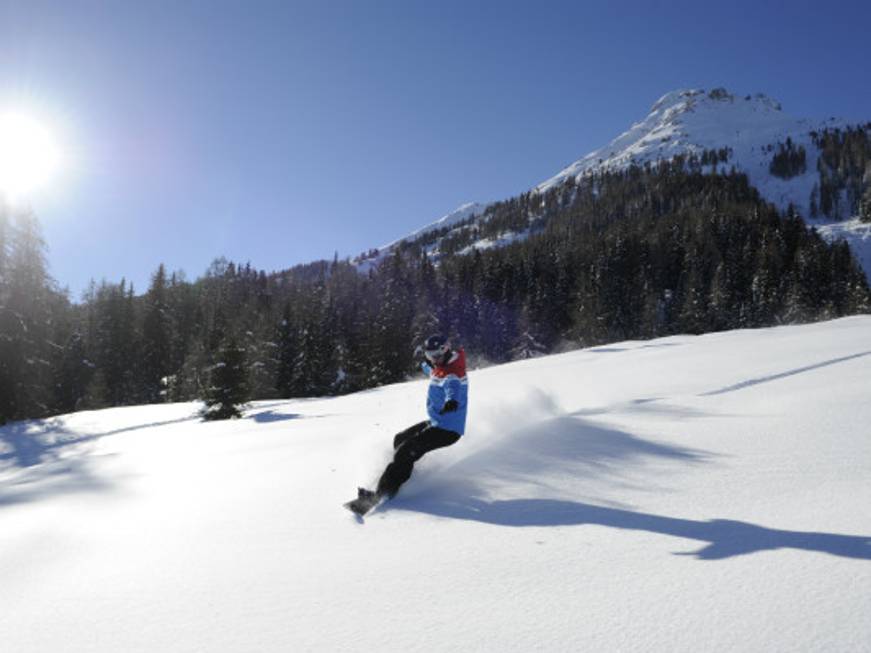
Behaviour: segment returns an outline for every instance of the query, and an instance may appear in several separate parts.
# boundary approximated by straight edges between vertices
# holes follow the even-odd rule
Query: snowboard
[[[364,488],[358,488],[358,497],[342,505],[360,517],[362,517],[368,513],[380,503],[381,499],[376,493]]]

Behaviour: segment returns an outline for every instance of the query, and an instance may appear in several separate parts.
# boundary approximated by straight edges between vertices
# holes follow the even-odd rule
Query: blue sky
[[[795,116],[871,119],[871,88],[869,81],[871,2],[813,2],[477,2],[473,1],[245,2],[37,2],[0,2],[0,106],[33,112],[53,127],[64,151],[64,169],[30,200],[44,227],[51,273],[77,297],[90,279],[131,280],[142,293],[159,262],[199,277],[213,258],[221,255],[271,271],[320,258],[351,255],[396,239],[466,202],[502,199],[523,192],[640,120],[659,96],[676,88],[724,86],[738,94],[766,92]]]

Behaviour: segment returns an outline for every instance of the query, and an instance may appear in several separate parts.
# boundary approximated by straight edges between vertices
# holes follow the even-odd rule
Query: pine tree
[[[868,187],[859,203],[859,217],[862,222],[871,223],[871,182]]]
[[[167,279],[164,265],[162,263],[152,278],[151,285],[145,298],[146,304],[142,333],[142,367],[140,371],[145,402],[152,403],[164,398],[164,380],[171,375],[172,339],[172,327],[169,313]]]
[[[202,414],[205,420],[215,420],[242,417],[241,409],[249,397],[249,383],[245,349],[241,346],[237,337],[231,334],[223,342],[219,349],[217,362],[210,369],[210,380],[203,400],[205,404]]]
[[[88,360],[84,340],[80,333],[74,332],[69,338],[66,344],[61,351],[57,361],[54,366],[54,375],[55,407],[60,413],[72,412],[78,409],[85,400],[90,382],[94,373],[94,364]]]
[[[199,394],[198,386],[196,381],[198,372],[206,366],[200,337],[204,328],[201,294],[194,285],[186,282],[183,272],[176,272],[171,275],[168,290],[168,299],[169,321],[173,328],[170,346],[171,351],[169,368],[172,370],[167,389],[167,397],[169,401],[185,401],[195,399]]]
[[[414,305],[412,295],[408,271],[401,254],[397,252],[383,264],[383,269],[377,272],[380,294],[377,304],[377,314],[373,322],[370,337],[370,353],[372,362],[369,379],[371,385],[378,385],[400,381],[410,372],[413,352],[412,331]]]
[[[5,420],[48,415],[53,402],[51,361],[55,347],[52,341],[54,312],[57,308],[57,292],[46,270],[45,247],[38,221],[30,211],[12,211],[4,205],[0,205],[0,316],[0,421]]]
[[[94,348],[95,363],[102,374],[94,378],[104,385],[106,406],[130,405],[137,402],[140,398],[137,386],[137,371],[136,367],[138,342],[136,330],[136,314],[133,289],[126,284],[123,278],[119,285],[102,284],[96,295],[96,330]]]
[[[297,361],[297,333],[293,324],[290,303],[287,302],[284,309],[282,319],[276,330],[277,350],[277,369],[276,386],[281,397],[286,398],[297,396],[297,387],[296,383],[297,377],[296,365]]]

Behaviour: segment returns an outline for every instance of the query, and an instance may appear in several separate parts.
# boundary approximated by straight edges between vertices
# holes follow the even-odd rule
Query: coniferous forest
[[[813,141],[820,151],[817,167],[819,175],[819,182],[812,192],[810,204],[812,217],[823,216],[835,219],[841,219],[858,214],[864,221],[871,222],[871,123],[853,128],[828,130],[820,132],[812,132]]]
[[[35,215],[0,208],[0,421],[129,404],[205,399],[220,412],[245,399],[339,394],[404,380],[415,371],[414,349],[427,334],[440,331],[463,343],[473,364],[497,363],[618,340],[812,321],[871,311],[867,279],[844,242],[827,243],[790,210],[783,214],[762,200],[741,173],[702,174],[700,159],[677,159],[669,163],[599,174],[566,183],[543,194],[529,193],[489,206],[484,215],[445,232],[428,232],[416,240],[402,243],[365,275],[349,260],[322,261],[271,273],[219,258],[195,281],[159,265],[143,293],[125,281],[93,283],[80,302],[72,302],[47,272],[46,250]],[[500,248],[474,249],[470,243],[519,235]],[[222,405],[221,379],[232,377],[235,396]],[[833,154],[823,159],[833,172],[839,169]],[[729,154],[713,152],[706,157],[720,161]],[[842,174],[848,188],[853,178]]]

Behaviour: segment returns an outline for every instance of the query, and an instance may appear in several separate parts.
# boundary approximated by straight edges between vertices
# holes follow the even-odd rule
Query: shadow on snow
[[[698,541],[706,543],[700,550],[674,554],[692,556],[702,560],[719,560],[758,552],[782,549],[792,549],[818,552],[838,556],[871,561],[871,536],[854,536],[826,533],[779,530],[738,521],[719,519],[704,521],[675,518],[563,500],[527,499],[488,502],[470,497],[446,500],[403,502],[397,499],[395,508],[430,514],[441,517],[474,521],[503,526],[518,527],[573,526],[591,525],[626,530],[642,531]]]
[[[104,491],[110,489],[110,483],[92,473],[87,454],[77,447],[112,435],[197,420],[199,415],[195,414],[183,418],[140,424],[101,432],[81,433],[67,428],[60,419],[32,420],[11,423],[0,428],[0,507],[37,500],[54,495],[82,492]]]
[[[501,436],[494,434],[489,445],[453,462],[425,471],[417,484],[415,480],[383,509],[418,512],[445,518],[466,520],[508,527],[599,526],[629,531],[642,531],[702,542],[704,546],[696,551],[675,554],[691,556],[701,560],[719,560],[758,552],[785,549],[812,551],[856,559],[871,560],[871,537],[781,530],[724,518],[702,521],[669,517],[630,510],[623,506],[607,506],[555,498],[530,498],[506,500],[490,500],[500,486],[511,487],[514,492],[525,485],[539,495],[548,493],[547,478],[574,479],[582,485],[616,481],[624,486],[633,477],[633,466],[645,466],[649,463],[702,464],[711,462],[715,457],[710,453],[659,442],[650,442],[637,435],[589,420],[583,412],[542,420]],[[659,405],[654,399],[644,400],[645,410],[671,412],[672,407]],[[702,417],[702,413],[694,411],[686,417]],[[564,494],[566,486],[554,488]]]
[[[64,448],[127,432],[181,423],[198,419],[197,415],[182,418],[136,425],[108,431],[84,434],[80,434],[65,428],[59,420],[31,421],[16,422],[0,427],[0,445],[4,445],[0,451],[0,462],[10,461],[13,467],[33,467],[56,457],[57,452]]]
[[[299,414],[293,413],[294,414],[279,413],[274,410],[267,410],[261,412],[248,415],[245,415],[245,418],[252,419],[256,422],[262,424],[293,420],[303,417]]]
[[[700,394],[699,396],[712,396],[729,393],[753,386],[778,380],[825,367],[871,355],[871,350],[854,354],[836,358],[829,360],[783,372],[762,377],[751,379],[719,389]]]

